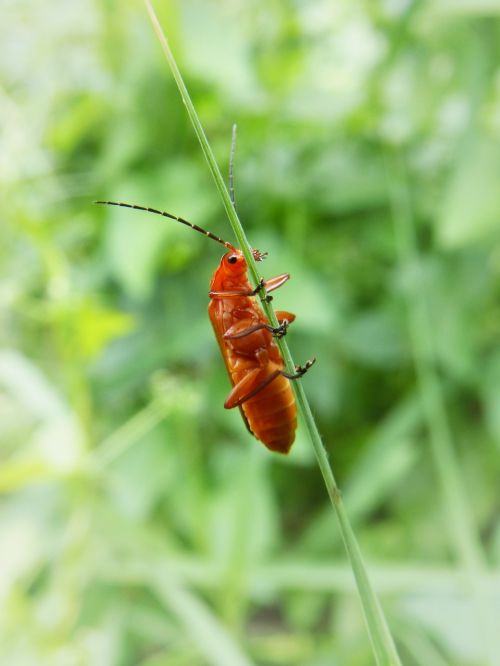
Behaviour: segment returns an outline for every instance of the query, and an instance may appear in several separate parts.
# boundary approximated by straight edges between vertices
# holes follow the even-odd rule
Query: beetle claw
[[[296,366],[296,372],[299,376],[303,376],[312,366],[316,361],[316,357],[311,358],[313,359],[308,360],[305,364],[301,366],[301,365]]]
[[[261,291],[265,289],[265,282],[264,278],[261,277],[257,286],[252,292],[252,295],[256,295],[260,293]]]
[[[314,356],[313,358],[307,361],[304,365],[300,365],[295,367],[295,373],[291,374],[286,372],[282,372],[283,376],[287,377],[288,379],[293,380],[301,378],[317,360]]]
[[[270,331],[272,332],[273,336],[279,339],[280,339],[286,335],[288,329],[289,323],[289,321],[285,319],[278,327],[272,328],[271,326]]]

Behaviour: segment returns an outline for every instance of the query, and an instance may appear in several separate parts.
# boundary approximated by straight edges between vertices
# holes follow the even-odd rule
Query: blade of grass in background
[[[133,415],[130,419],[100,443],[91,457],[92,463],[96,464],[99,469],[111,463],[117,458],[125,453],[133,444],[141,439],[146,434],[152,430],[165,418],[167,411],[166,406],[158,402],[152,402],[139,412]]]
[[[427,304],[425,285],[417,284],[419,260],[409,187],[405,177],[405,167],[403,160],[395,159],[388,167],[388,179],[399,264],[402,270],[411,273],[411,285],[405,291],[408,314],[409,332],[424,417],[426,421],[433,458],[441,490],[446,521],[452,545],[465,573],[465,582],[473,601],[478,635],[480,638],[485,664],[496,666],[500,649],[498,642],[498,627],[494,626],[495,613],[489,600],[487,591],[482,581],[486,569],[483,553],[473,518],[466,485],[463,480],[454,448],[452,434],[446,411],[443,389],[435,365],[436,359],[431,322]]]
[[[351,527],[320,436],[301,383],[297,380],[294,384],[298,408],[310,436],[321,472],[333,507],[338,519],[344,543],[350,560],[374,653],[377,664],[386,666],[401,664],[383,612],[369,579],[357,541]],[[154,29],[158,37],[176,82],[213,177],[217,186],[233,230],[247,262],[250,274],[255,285],[259,283],[259,275],[252,253],[251,248],[235,210],[232,205],[228,191],[205,134],[164,33],[149,0],[144,1]],[[285,341],[281,339],[278,343],[288,371],[293,373],[295,366]],[[271,324],[276,327],[278,322],[270,304],[265,302],[265,292],[262,296],[262,305]]]

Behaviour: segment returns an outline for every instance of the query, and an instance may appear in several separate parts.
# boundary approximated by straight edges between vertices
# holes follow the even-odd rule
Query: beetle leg
[[[252,291],[250,295],[256,295],[260,292],[265,289],[267,294],[264,300],[268,303],[272,301],[273,297],[269,295],[269,292],[273,291],[281,286],[290,278],[290,274],[282,274],[266,281],[262,277],[256,288]]]
[[[230,291],[209,291],[209,297],[217,299],[236,298],[241,298],[241,297],[253,295],[253,293],[248,291],[241,291],[234,290]]]
[[[286,311],[276,311],[275,313],[278,320],[280,324],[277,328],[272,328],[271,331],[275,337],[280,338],[284,337],[286,335],[288,327],[296,318],[294,314]]]
[[[264,329],[272,330],[272,327],[264,323],[260,323],[248,326],[248,320],[242,320],[230,327],[223,335],[224,339],[237,339],[245,337],[257,331]]]
[[[291,278],[289,274],[282,274],[268,280],[264,283],[266,292],[271,292],[283,285],[287,281]]]
[[[281,374],[285,377],[291,380],[297,379],[303,376],[316,361],[315,357],[311,358],[313,359],[307,361],[303,366],[296,366],[294,375],[281,370]]]
[[[289,324],[293,322],[295,320],[296,316],[292,313],[287,311],[277,310],[275,312],[278,321],[282,322],[285,320],[287,320]]]
[[[246,295],[250,295],[254,296],[266,288],[266,284],[265,279],[261,277],[257,286],[257,287]]]
[[[286,318],[279,326],[275,328],[271,328],[272,333],[275,338],[280,339],[286,335],[289,324],[288,320]]]
[[[223,405],[227,410],[241,405],[248,400],[253,397],[273,381],[280,375],[292,380],[302,377],[315,362],[315,358],[309,360],[302,366],[296,366],[296,373],[292,374],[286,372],[282,370],[276,370],[266,376],[266,367],[255,368],[247,373],[232,389]]]
[[[225,332],[223,337],[226,339],[237,339],[245,337],[257,331],[265,329],[272,333],[276,337],[280,338],[285,335],[289,324],[296,318],[294,314],[284,311],[277,311],[276,315],[280,323],[279,327],[273,327],[270,325],[263,322],[248,326],[248,320],[241,320],[232,326]]]
[[[268,324],[262,323],[257,324],[244,328],[240,325],[247,322],[241,322],[229,328],[223,336],[226,339],[240,339],[260,330],[267,330],[272,333],[276,337],[280,338],[285,335],[289,324],[288,320],[284,320],[279,326],[275,328]]]
[[[209,291],[209,298],[237,298],[242,297],[254,296],[260,291],[265,288],[265,282],[263,278],[261,278],[258,286],[253,290],[241,290],[219,291]]]
[[[242,404],[254,396],[268,385],[283,372],[280,370],[276,370],[269,374],[266,374],[266,368],[258,367],[247,373],[233,388],[229,394],[224,404],[225,409],[231,409]]]

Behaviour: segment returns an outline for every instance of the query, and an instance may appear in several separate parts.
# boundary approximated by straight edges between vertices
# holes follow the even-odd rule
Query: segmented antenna
[[[169,218],[187,226],[198,232],[199,232],[223,245],[230,250],[235,251],[235,247],[233,245],[217,236],[211,232],[204,229],[182,218],[158,209],[133,204],[111,201],[95,201],[94,203],[98,204],[118,206],[152,213]]]
[[[237,125],[233,123],[232,132],[232,137],[230,154],[229,171],[229,189],[230,197],[233,207],[236,208],[235,196],[233,182],[233,166],[236,144]]]

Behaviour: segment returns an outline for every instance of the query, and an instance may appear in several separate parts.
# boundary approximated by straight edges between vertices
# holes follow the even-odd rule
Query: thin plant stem
[[[139,440],[161,423],[165,417],[167,410],[164,405],[159,402],[152,402],[143,409],[134,415],[124,424],[110,435],[104,439],[100,445],[91,455],[91,462],[100,468],[108,465],[121,456],[132,447],[137,440]]]
[[[441,490],[447,526],[453,548],[464,570],[466,583],[471,593],[474,603],[476,621],[486,664],[493,666],[498,662],[498,646],[493,638],[497,633],[492,624],[493,613],[482,583],[485,567],[484,557],[474,522],[466,488],[455,451],[452,433],[447,414],[443,387],[437,372],[433,332],[426,296],[426,289],[412,283],[410,289],[405,290],[407,305],[409,333],[423,413],[429,435],[431,451]],[[406,179],[404,165],[402,159],[394,159],[387,170],[390,184],[390,197],[399,263],[403,271],[411,270],[414,279],[418,272],[419,260],[409,186]]]
[[[327,491],[338,520],[343,541],[351,564],[377,666],[396,666],[401,664],[382,609],[370,581],[359,546],[347,516],[339,489],[330,466],[327,453],[323,444],[302,385],[299,379],[294,384],[298,410],[309,434]],[[251,278],[255,285],[259,284],[260,277],[252,253],[252,249],[247,239],[218,166],[165,35],[149,0],[144,0],[147,11],[155,32],[159,40],[175,80],[206,159],[227,213],[231,226],[246,260]],[[295,365],[285,340],[277,340],[287,371],[294,372]],[[264,291],[261,295],[263,309],[272,326],[278,327],[277,319]]]

